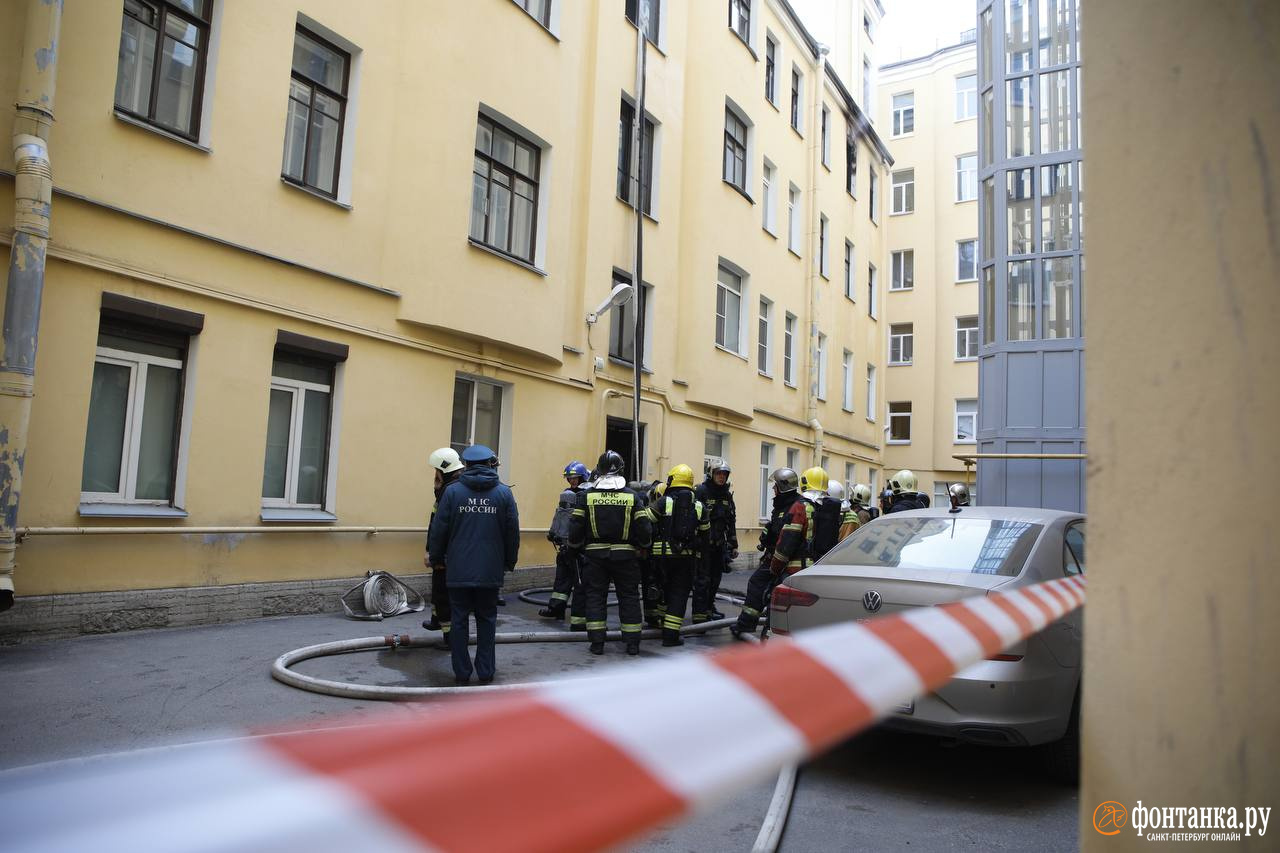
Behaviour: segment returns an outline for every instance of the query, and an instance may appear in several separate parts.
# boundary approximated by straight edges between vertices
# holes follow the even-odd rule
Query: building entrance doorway
[[[643,465],[639,471],[633,463],[632,455],[633,441],[632,443],[633,429],[632,422],[628,419],[608,417],[606,423],[605,447],[621,455],[625,463],[624,469],[626,478],[630,481],[640,480],[644,476]],[[641,461],[646,457],[646,423],[640,422],[640,433]]]

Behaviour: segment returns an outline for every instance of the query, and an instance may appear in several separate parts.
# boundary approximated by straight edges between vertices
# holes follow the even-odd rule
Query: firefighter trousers
[[[690,593],[694,583],[697,561],[697,557],[693,555],[685,556],[670,556],[658,558],[664,580],[663,588],[665,607],[661,626],[665,634],[669,631],[679,631],[683,624],[683,620]]]
[[[728,561],[730,550],[725,546],[711,546],[706,551],[700,563],[694,582],[693,595],[693,616],[695,622],[707,621],[710,613],[715,610],[715,597],[719,590],[725,565]]]
[[[771,570],[769,561],[766,557],[750,577],[748,582],[745,601],[737,621],[737,629],[743,633],[755,632],[761,617],[768,605],[767,597],[778,578]]]
[[[583,575],[586,603],[586,621],[589,638],[592,643],[603,642],[607,631],[607,595],[611,581],[616,591],[621,629],[628,643],[639,643],[643,617],[640,596],[640,563],[634,553],[622,552],[596,555],[589,551],[584,556]]]
[[[586,601],[582,578],[581,555],[569,548],[563,548],[558,551],[556,559],[556,573],[550,600],[550,609],[557,612],[557,618],[562,618],[567,607],[570,612],[570,623],[576,625],[585,624]]]

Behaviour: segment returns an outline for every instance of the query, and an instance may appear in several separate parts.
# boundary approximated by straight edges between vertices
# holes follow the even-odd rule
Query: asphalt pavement
[[[238,735],[250,731],[335,723],[363,711],[393,709],[393,713],[419,713],[421,706],[339,698],[302,691],[270,678],[270,664],[283,652],[314,643],[392,633],[424,634],[418,613],[377,622],[356,622],[337,613],[265,619],[193,628],[138,631],[0,648],[0,769]],[[948,747],[931,740],[876,729],[839,746],[802,769],[782,850],[1076,850],[1077,791],[1046,781],[1029,751],[965,746]],[[638,851],[749,850],[770,800],[773,782],[755,784],[711,810],[663,828],[629,848]],[[297,667],[304,673],[371,684],[451,687],[453,680],[447,650],[416,648],[350,654],[307,661]],[[583,643],[500,645],[498,652],[498,681],[509,683],[532,681],[628,662],[620,643],[611,643],[605,657],[589,656]],[[508,605],[499,610],[499,631],[552,630],[557,625],[536,615],[536,607],[507,595]],[[732,642],[724,631],[669,649],[646,641],[641,659],[703,652]]]

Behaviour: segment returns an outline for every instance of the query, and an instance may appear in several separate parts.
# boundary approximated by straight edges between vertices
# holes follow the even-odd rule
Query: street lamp
[[[615,308],[622,306],[631,300],[634,289],[631,284],[621,283],[614,287],[609,296],[593,311],[586,314],[586,321],[589,326],[594,325],[602,315]]]

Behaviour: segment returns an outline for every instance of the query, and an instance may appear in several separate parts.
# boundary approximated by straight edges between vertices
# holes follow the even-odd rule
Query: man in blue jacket
[[[509,487],[500,482],[496,468],[498,461],[492,450],[482,445],[472,445],[460,455],[466,470],[442,493],[429,536],[429,552],[434,564],[446,566],[451,612],[449,640],[456,683],[464,685],[470,682],[473,666],[468,650],[470,615],[475,612],[477,641],[474,670],[481,684],[492,683],[496,668],[495,642],[498,595],[504,572],[514,570],[519,550],[519,521],[516,503]]]

